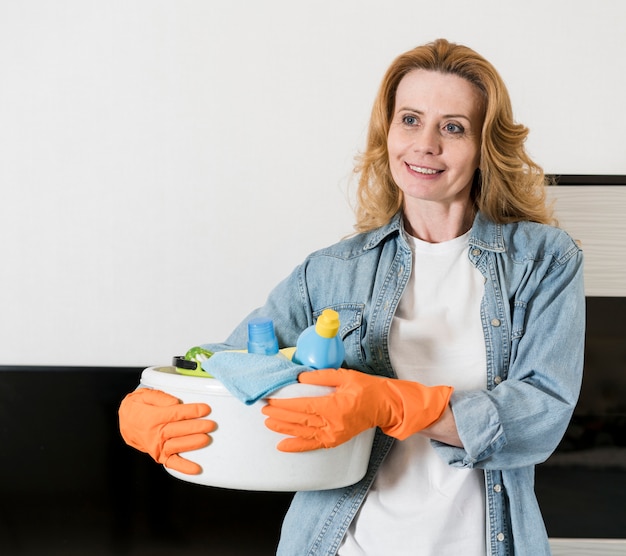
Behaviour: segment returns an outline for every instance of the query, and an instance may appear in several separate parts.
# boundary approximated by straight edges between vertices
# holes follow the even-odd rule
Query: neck
[[[410,214],[406,211],[406,206],[404,213],[404,222],[407,233],[423,241],[434,243],[439,243],[453,239],[464,234],[472,227],[475,215],[475,211],[471,203],[463,207],[449,207],[443,208],[439,207],[424,210],[414,211]]]

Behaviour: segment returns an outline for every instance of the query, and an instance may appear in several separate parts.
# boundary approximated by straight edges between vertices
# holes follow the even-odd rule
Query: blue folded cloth
[[[202,369],[217,379],[236,397],[246,404],[250,405],[287,385],[297,383],[297,377],[301,372],[313,370],[308,367],[296,364],[283,356],[271,356],[244,352],[225,351],[216,353],[202,363]]]

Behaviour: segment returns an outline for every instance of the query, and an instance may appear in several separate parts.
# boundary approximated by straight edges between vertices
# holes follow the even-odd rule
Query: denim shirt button
[[[499,385],[502,381],[502,377],[498,376],[497,375],[494,379],[494,383],[497,385]]]
[[[471,254],[475,257],[477,257],[481,254],[481,250],[477,248],[474,248],[471,252]]]
[[[496,493],[500,493],[502,489],[501,485],[499,484],[495,484],[493,488]]]
[[[502,324],[501,323],[500,319],[496,318],[493,318],[491,321],[491,325],[495,327],[498,327]]]
[[[504,540],[505,536],[501,531],[500,533],[498,533],[496,537],[499,542],[500,540],[500,542]]]

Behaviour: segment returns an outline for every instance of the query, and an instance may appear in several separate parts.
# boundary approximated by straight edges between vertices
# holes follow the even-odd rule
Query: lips
[[[443,170],[439,170],[431,168],[421,166],[413,165],[407,163],[408,168],[412,171],[423,175],[434,175],[439,174],[443,172]]]

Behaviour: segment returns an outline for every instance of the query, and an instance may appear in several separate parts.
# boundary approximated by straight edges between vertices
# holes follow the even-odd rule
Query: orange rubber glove
[[[262,411],[269,418],[264,422],[270,430],[296,437],[282,440],[277,447],[281,451],[298,452],[338,446],[365,430],[377,426],[385,433],[401,440],[429,426],[440,418],[447,406],[453,388],[448,386],[428,387],[416,382],[369,375],[358,371],[343,369],[328,369],[301,373],[297,378],[300,383],[336,387],[336,391],[325,396],[284,399],[270,399]]]
[[[179,453],[201,448],[208,445],[212,439],[207,435],[217,427],[214,421],[198,418],[207,416],[212,409],[206,404],[200,403],[183,404],[177,398],[159,390],[141,388],[129,394],[123,399],[118,412],[121,435],[127,444],[150,455],[153,459],[171,469],[192,475],[203,471],[199,465],[181,457]]]

